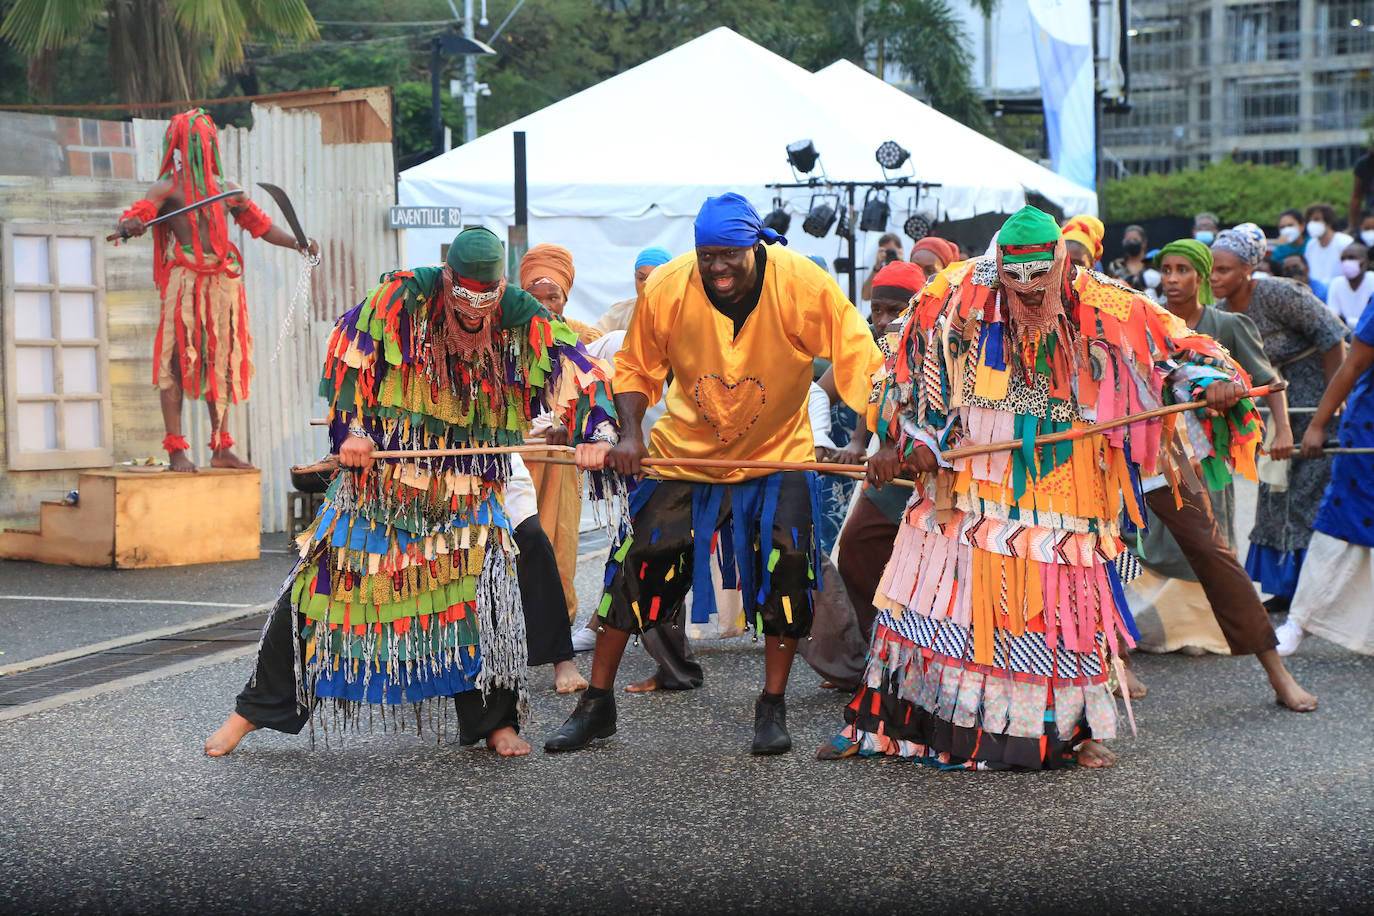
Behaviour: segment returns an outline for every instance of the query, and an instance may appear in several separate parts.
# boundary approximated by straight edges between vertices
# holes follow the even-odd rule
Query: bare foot
[[[235,749],[244,736],[258,727],[234,711],[226,720],[217,731],[206,740],[204,749],[207,756],[220,757],[227,755]]]
[[[1147,696],[1148,689],[1129,667],[1124,667],[1125,677],[1125,683],[1130,692],[1129,696],[1133,699],[1143,698]],[[1119,684],[1113,692],[1115,696],[1121,697],[1121,685]]]
[[[831,690],[838,689],[839,686],[829,680],[822,680],[818,686],[822,689]]]
[[[842,759],[857,755],[860,746],[858,742],[848,742],[844,749],[838,746],[836,741],[843,741],[843,738],[837,738],[822,744],[815,752],[815,759],[825,761]]]
[[[242,469],[254,469],[254,466],[240,459],[231,451],[231,450],[226,449],[213,452],[210,465],[215,468]]]
[[[555,663],[554,670],[556,692],[560,694],[569,694],[583,690],[588,687],[588,682],[583,678],[572,659]]]
[[[1077,753],[1077,762],[1082,766],[1094,768],[1104,768],[1113,766],[1117,761],[1117,756],[1098,741],[1090,740],[1084,742],[1080,747]]]
[[[506,757],[529,755],[531,749],[530,745],[519,737],[514,728],[508,726],[494,730],[486,738],[487,746],[501,756]]]
[[[1302,712],[1316,711],[1318,704],[1317,697],[1304,689],[1285,671],[1286,678],[1283,683],[1274,683],[1275,697],[1277,703],[1293,711]]]
[[[194,473],[198,470],[194,463],[191,461],[185,450],[178,449],[169,452],[169,462],[170,470],[175,472]]]
[[[624,691],[630,693],[642,693],[653,692],[661,689],[661,683],[657,674],[652,676],[641,681],[625,686]]]

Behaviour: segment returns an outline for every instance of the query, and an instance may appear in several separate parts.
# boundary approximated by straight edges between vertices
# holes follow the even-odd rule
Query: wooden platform
[[[136,472],[118,468],[82,472],[79,476],[79,505],[73,506],[60,502],[43,502],[38,529],[8,529],[0,532],[0,557],[64,565],[123,568],[142,568],[257,559],[261,542],[259,471],[203,468],[195,474]]]

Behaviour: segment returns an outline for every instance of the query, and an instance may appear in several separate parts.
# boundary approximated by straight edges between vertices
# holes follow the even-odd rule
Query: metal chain
[[[302,251],[298,280],[286,313],[282,321],[277,342],[271,360],[271,364],[276,364],[288,335],[293,329],[297,310],[300,304],[307,303],[313,269],[320,264],[321,258],[319,254],[312,255]],[[302,310],[303,316],[308,318],[308,307]]]

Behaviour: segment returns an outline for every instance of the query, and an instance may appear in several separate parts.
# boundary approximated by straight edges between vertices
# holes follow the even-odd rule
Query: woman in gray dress
[[[1265,255],[1265,233],[1252,223],[1244,223],[1222,233],[1213,245],[1212,287],[1220,308],[1248,316],[1259,331],[1267,358],[1288,382],[1287,398],[1290,408],[1315,407],[1344,358],[1346,329],[1338,318],[1306,288],[1288,279],[1250,275]],[[1330,458],[1308,459],[1294,457],[1291,463],[1287,490],[1276,490],[1260,482],[1255,522],[1251,534],[1245,569],[1264,591],[1276,597],[1267,603],[1271,610],[1283,609],[1293,594],[1318,507],[1330,475]],[[1292,436],[1299,441],[1304,434],[1310,414],[1299,412],[1291,417]]]

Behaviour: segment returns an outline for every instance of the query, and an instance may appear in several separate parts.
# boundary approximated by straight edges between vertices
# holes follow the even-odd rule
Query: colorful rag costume
[[[180,386],[186,396],[217,403],[227,398],[231,404],[248,399],[253,371],[253,346],[243,285],[241,253],[228,239],[224,208],[216,204],[202,208],[191,216],[191,245],[180,245],[167,222],[154,226],[155,252],[155,281],[161,293],[162,310],[154,350],[154,384],[163,390]],[[164,138],[159,180],[175,179],[186,206],[224,191],[215,125],[204,109],[194,109],[174,116]],[[235,221],[257,239],[271,228],[271,220],[254,204],[236,210]],[[157,206],[147,200],[139,202],[127,213],[148,221],[157,216]],[[202,248],[201,222],[207,227],[210,250]]]
[[[1072,269],[1053,219],[1029,206],[1011,218],[1000,232],[997,255],[965,261],[936,275],[913,302],[904,329],[887,337],[892,351],[873,418],[877,432],[907,455],[919,444],[933,449],[1017,440],[1018,448],[956,461],[918,479],[874,602],[879,607],[865,681],[845,714],[849,725],[834,742],[843,750],[858,741],[862,753],[898,755],[942,767],[1039,769],[1067,765],[1078,742],[1114,736],[1117,713],[1108,682],[1108,660],[1133,643],[1134,633],[1116,565],[1121,554],[1120,515],[1142,524],[1140,481],[1158,472],[1174,475],[1170,451],[1192,452],[1214,485],[1225,481],[1233,463],[1251,472],[1262,425],[1252,403],[1242,400],[1221,423],[1197,413],[1139,422],[1100,434],[1037,447],[1034,438],[1196,397],[1214,381],[1244,379],[1213,340],[1192,333],[1180,320],[1099,273]],[[1020,296],[1044,289],[1040,306],[1023,305]],[[1034,275],[1051,257],[1049,274]]]
[[[1312,538],[1290,608],[1290,620],[1308,631],[1357,652],[1374,655],[1374,547],[1374,494],[1370,493],[1374,475],[1374,454],[1339,454],[1332,457],[1330,480],[1316,516]],[[1363,373],[1347,398],[1338,437],[1340,447],[1374,448],[1374,368]],[[1353,333],[1356,340],[1374,348],[1374,304],[1367,306]]]
[[[614,366],[617,396],[638,391],[652,405],[664,396],[667,408],[650,433],[650,456],[814,462],[814,446],[806,406],[815,356],[833,361],[837,390],[856,409],[866,405],[881,358],[867,325],[830,276],[805,257],[791,252],[740,195],[729,194],[707,200],[696,220],[697,247],[753,248],[759,273],[751,309],[738,325],[709,297],[694,254],[683,255],[654,271]],[[765,633],[799,637],[810,631],[812,590],[820,588],[818,545],[812,528],[819,509],[818,480],[812,472],[728,468],[661,468],[665,481],[643,480],[631,497],[631,520],[611,552],[599,614],[612,628],[639,632],[673,618],[691,587],[693,622],[705,623],[715,608],[709,558],[716,555],[725,587],[742,589],[748,624]],[[662,390],[671,369],[673,379],[665,397]]]
[[[394,707],[456,696],[463,743],[472,743],[502,725],[514,725],[525,705],[526,643],[504,496],[511,463],[503,454],[378,461],[366,475],[343,470],[334,477],[318,517],[298,539],[302,557],[265,632],[256,679],[239,699],[239,712],[255,724],[298,731],[317,698],[332,698],[347,718],[366,703]],[[329,403],[335,451],[351,434],[369,438],[383,449],[429,449],[520,445],[531,421],[531,405],[541,401],[581,440],[615,441],[608,366],[588,356],[571,331],[525,292],[504,285],[502,244],[485,229],[460,232],[444,266],[392,272],[337,324],[330,339],[320,393]],[[282,697],[280,652],[292,620],[301,631],[292,692]],[[597,475],[595,486],[616,486],[617,477]],[[495,288],[472,293],[470,284]]]

